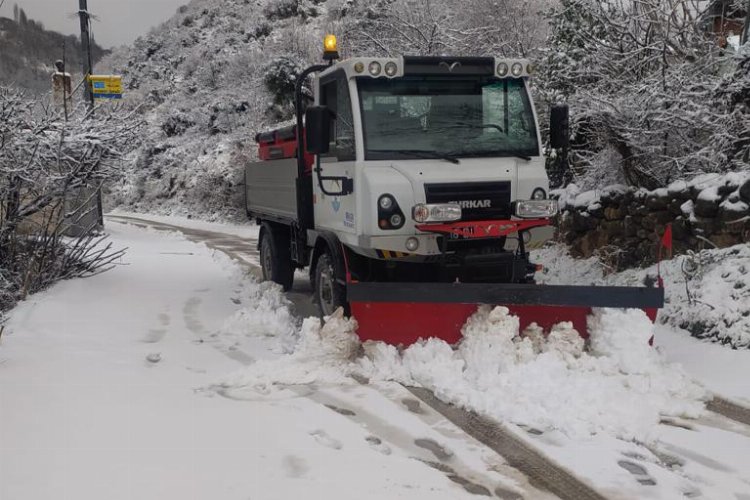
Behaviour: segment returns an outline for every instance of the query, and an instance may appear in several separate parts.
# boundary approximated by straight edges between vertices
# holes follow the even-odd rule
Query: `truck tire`
[[[338,308],[343,307],[345,314],[349,314],[348,304],[346,300],[346,291],[344,286],[339,282],[344,278],[336,275],[336,267],[333,262],[332,257],[329,253],[323,253],[318,259],[315,271],[314,288],[314,300],[317,305],[320,317],[324,317],[332,315]]]
[[[290,290],[293,286],[294,274],[295,269],[291,257],[291,253],[289,237],[284,237],[283,230],[276,230],[268,224],[264,224],[260,244],[260,257],[262,274],[265,281],[272,281],[282,286],[285,292]]]

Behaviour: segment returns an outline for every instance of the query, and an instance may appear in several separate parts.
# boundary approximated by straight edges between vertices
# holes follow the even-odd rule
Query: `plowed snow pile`
[[[533,328],[519,334],[519,321],[501,306],[494,309],[483,307],[468,321],[463,330],[464,339],[455,350],[444,342],[434,339],[409,347],[401,354],[391,346],[380,344],[365,344],[366,357],[358,362],[374,378],[394,379],[407,384],[417,384],[433,390],[440,399],[498,419],[541,429],[559,429],[573,438],[603,432],[625,439],[649,440],[656,437],[650,434],[662,415],[697,416],[701,411],[705,391],[689,379],[680,368],[666,364],[648,344],[653,327],[642,311],[598,310],[590,319],[591,346],[587,353],[577,332],[568,324],[557,325],[546,340]]]
[[[322,327],[318,318],[308,318],[303,322],[297,344],[292,352],[274,360],[262,360],[220,382],[224,388],[239,387],[247,387],[263,394],[269,394],[274,390],[274,386],[308,384],[316,382],[343,383],[353,382],[348,376],[351,372],[353,361],[360,347],[358,337],[353,333],[356,329],[356,321],[343,318],[342,314],[331,316],[326,324]],[[266,330],[265,335],[274,335],[274,331],[286,335],[286,328],[278,329],[278,309],[265,309],[263,316],[274,318],[267,322],[273,328]],[[253,318],[258,311],[247,313],[240,311],[234,318],[233,324],[241,324],[242,318]],[[253,324],[260,325],[267,321],[261,320]]]
[[[702,412],[706,391],[689,379],[679,367],[667,364],[648,344],[654,327],[642,311],[598,310],[590,319],[591,344],[584,351],[584,342],[570,324],[559,324],[546,339],[536,327],[519,333],[519,320],[505,308],[481,307],[463,328],[464,339],[455,347],[434,338],[401,350],[388,344],[369,342],[360,347],[356,334],[356,323],[335,315],[322,327],[316,318],[304,321],[295,350],[277,359],[261,361],[222,381],[220,385],[227,388],[245,388],[268,394],[287,385],[319,383],[355,383],[348,375],[358,374],[374,381],[392,381],[428,388],[444,401],[502,420],[543,430],[557,429],[574,438],[603,433],[621,438],[648,441],[657,438],[652,433],[662,416],[696,417]]]

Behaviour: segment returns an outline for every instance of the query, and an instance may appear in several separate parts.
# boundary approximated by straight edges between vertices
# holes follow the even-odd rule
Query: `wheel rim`
[[[270,246],[266,238],[269,236],[265,236],[261,248],[261,260],[262,266],[263,276],[266,281],[269,281],[273,279],[272,272],[272,258]]]
[[[331,266],[327,264],[320,274],[318,281],[318,296],[321,309],[324,315],[329,316],[334,312],[336,307],[335,300],[333,273]]]

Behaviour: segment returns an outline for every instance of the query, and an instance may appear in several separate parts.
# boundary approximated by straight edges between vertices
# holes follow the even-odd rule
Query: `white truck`
[[[545,287],[532,284],[536,266],[530,263],[526,248],[532,229],[545,227],[557,212],[557,203],[550,199],[538,121],[528,82],[533,68],[528,60],[485,57],[358,57],[336,62],[335,41],[326,38],[326,64],[310,67],[297,79],[297,124],[257,135],[260,160],[245,167],[246,213],[261,225],[260,248],[263,277],[290,289],[296,269],[309,268],[314,298],[323,317],[341,307],[358,320],[360,337],[408,344],[422,337],[437,336],[452,342],[460,338],[460,327],[480,303],[509,305],[527,325],[533,321],[547,327],[562,319],[572,320],[585,335],[585,319],[592,306],[660,308],[661,289],[593,289],[589,287]],[[567,107],[556,107],[552,114],[552,146],[565,147],[568,134]],[[303,122],[302,86],[310,75],[315,102],[307,107]]]

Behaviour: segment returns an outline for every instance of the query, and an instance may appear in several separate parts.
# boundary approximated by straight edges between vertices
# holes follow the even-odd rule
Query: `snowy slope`
[[[255,155],[254,135],[279,119],[272,113],[268,113],[271,99],[262,82],[266,68],[276,57],[288,57],[300,63],[319,58],[323,26],[333,28],[338,22],[336,13],[328,15],[328,8],[335,9],[340,2],[257,0],[193,0],[168,21],[134,43],[132,47],[118,49],[100,65],[102,70],[123,75],[126,92],[125,105],[140,107],[150,126],[143,143],[131,154],[127,170],[118,184],[111,186],[110,206],[120,206],[142,212],[176,214],[198,214],[204,218],[230,217],[241,212],[241,164]]]

